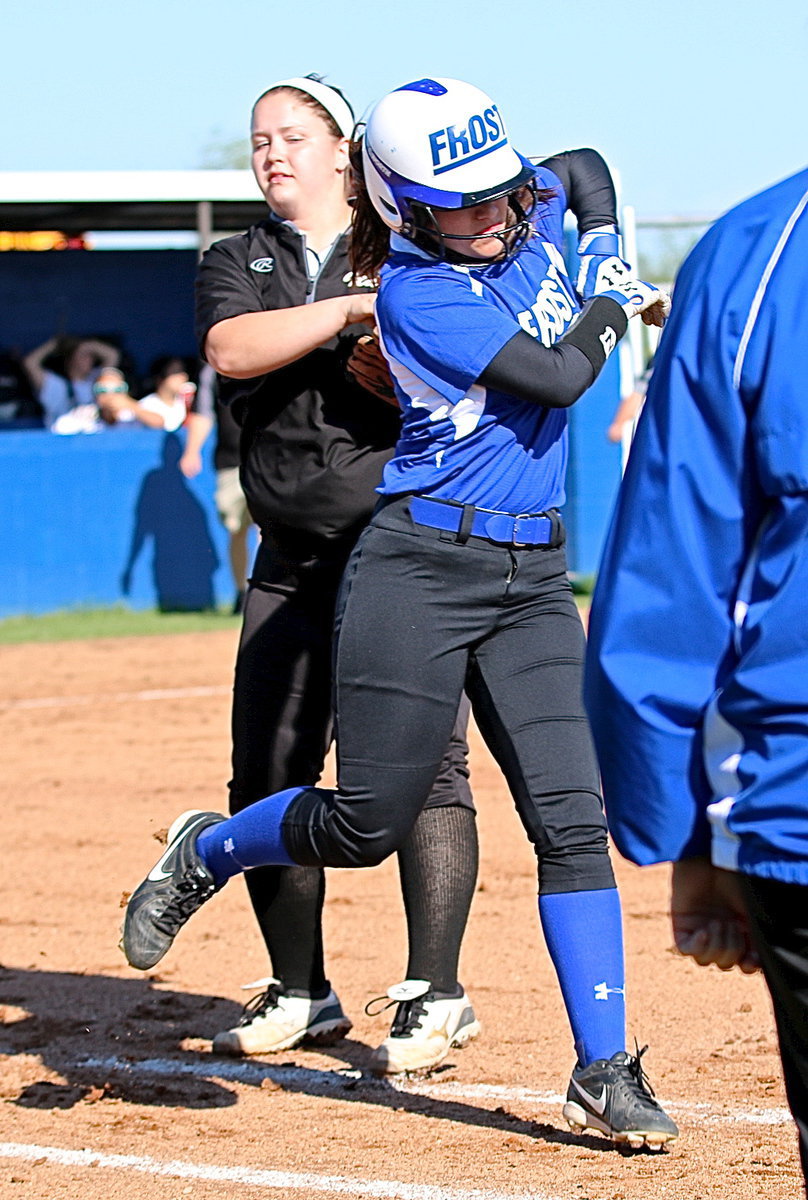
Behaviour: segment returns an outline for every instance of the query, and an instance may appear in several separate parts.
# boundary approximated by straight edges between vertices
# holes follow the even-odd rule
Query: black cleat
[[[191,810],[178,817],[169,829],[166,850],[128,902],[120,945],[130,965],[140,970],[150,969],[158,963],[169,949],[182,926],[198,908],[218,890],[211,875],[196,851],[197,838],[203,830],[226,819],[218,813]]]
[[[584,1068],[576,1065],[571,1078],[563,1114],[573,1129],[582,1130],[588,1127],[599,1130],[616,1141],[637,1149],[643,1145],[661,1147],[677,1138],[679,1129],[658,1103],[642,1068],[640,1060],[647,1047],[633,1055],[622,1050],[608,1059],[597,1060]]]

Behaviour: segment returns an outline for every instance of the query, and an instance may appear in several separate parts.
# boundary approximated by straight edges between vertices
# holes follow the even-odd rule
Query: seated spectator
[[[100,426],[112,427],[116,425],[133,424],[137,421],[137,402],[130,396],[129,385],[123,372],[119,368],[109,367],[101,371],[95,384],[93,390],[98,419]],[[156,427],[156,423],[151,421],[141,423]]]
[[[186,362],[180,356],[163,356],[152,363],[150,372],[152,377],[153,391],[140,399],[139,404],[145,411],[160,418],[163,428],[170,433],[185,425],[196,391],[196,385],[191,382]]]
[[[121,353],[116,347],[97,339],[65,339],[51,338],[24,357],[23,364],[42,408],[45,427],[50,429],[58,418],[75,407],[93,404],[93,386],[102,367],[117,367]]]
[[[113,427],[137,424],[137,402],[130,396],[128,384],[122,371],[114,367],[106,367],[101,369],[93,387],[93,402],[76,405],[56,418],[51,426],[51,432],[58,434],[95,433]],[[150,414],[143,414],[142,423],[156,428],[159,419]]]
[[[52,432],[58,434],[95,433],[110,428],[144,426],[148,428],[163,430],[167,429],[163,416],[149,409],[130,395],[129,386],[123,373],[118,368],[108,367],[102,369],[93,387],[93,404],[79,404],[57,418],[51,427]]]

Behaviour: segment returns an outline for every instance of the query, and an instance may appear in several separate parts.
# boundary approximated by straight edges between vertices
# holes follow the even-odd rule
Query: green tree
[[[250,149],[248,140],[244,137],[230,138],[223,136],[220,130],[214,130],[209,140],[203,147],[200,153],[199,167],[203,169],[244,169],[250,167]]]

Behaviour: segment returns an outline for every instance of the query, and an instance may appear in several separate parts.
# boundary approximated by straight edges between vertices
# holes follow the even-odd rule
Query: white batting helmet
[[[419,233],[440,236],[430,208],[455,209],[470,207],[505,195],[520,194],[528,186],[533,194],[527,213],[520,203],[512,204],[518,221],[500,235],[507,252],[513,252],[530,233],[529,216],[535,204],[534,166],[511,147],[501,114],[491,98],[475,86],[455,79],[427,79],[411,82],[381,98],[368,118],[363,140],[363,171],[368,195],[377,213],[390,229],[412,239]]]

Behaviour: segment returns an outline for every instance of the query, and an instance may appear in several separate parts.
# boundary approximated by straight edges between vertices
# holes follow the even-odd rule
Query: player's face
[[[472,207],[452,210],[432,209],[433,213],[444,238],[444,245],[465,256],[491,261],[501,257],[505,252],[502,239],[492,235],[502,233],[509,223],[510,212],[508,204],[508,197],[504,196]],[[468,237],[472,240],[459,240]]]
[[[295,220],[307,208],[330,197],[342,188],[347,166],[347,139],[335,139],[322,118],[310,106],[296,100],[289,92],[276,92],[263,97],[255,107],[251,128],[252,148],[252,167],[255,177],[268,204],[281,218]]]

